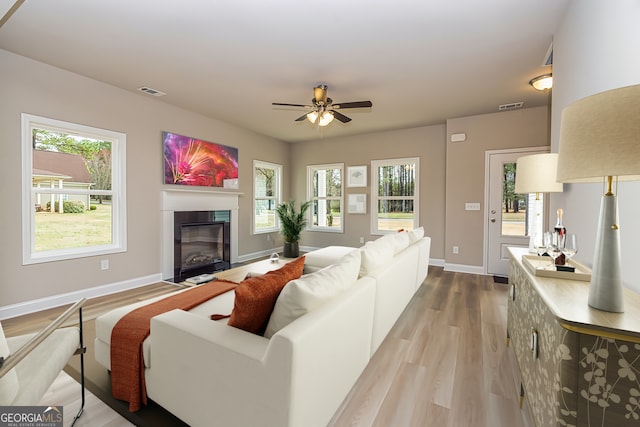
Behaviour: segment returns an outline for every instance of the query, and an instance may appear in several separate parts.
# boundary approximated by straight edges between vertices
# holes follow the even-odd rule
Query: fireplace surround
[[[230,243],[229,252],[229,260],[231,264],[238,262],[238,227],[239,221],[238,214],[239,210],[238,199],[241,193],[228,191],[197,190],[193,189],[186,190],[165,188],[162,192],[162,204],[161,208],[162,220],[162,240],[161,244],[162,258],[162,280],[173,280],[175,274],[174,265],[175,258],[174,253],[174,217],[176,212],[197,211],[228,211],[230,219],[229,228]],[[198,275],[195,273],[188,276]]]

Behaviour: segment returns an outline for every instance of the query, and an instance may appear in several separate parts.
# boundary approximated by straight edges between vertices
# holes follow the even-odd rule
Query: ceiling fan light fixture
[[[313,111],[307,114],[307,118],[310,122],[314,124],[318,121],[318,126],[326,126],[332,122],[334,118],[334,114],[330,111],[325,111],[320,114],[316,111]]]
[[[318,113],[317,111],[313,111],[307,114],[307,118],[311,123],[315,124],[316,121],[318,117]]]
[[[332,122],[334,118],[334,114],[330,111],[324,111],[320,117],[319,122],[319,126],[326,126]]]
[[[552,73],[547,73],[549,74],[544,74],[534,78],[529,81],[529,84],[537,90],[541,91],[545,91],[551,89],[553,80],[552,77]]]

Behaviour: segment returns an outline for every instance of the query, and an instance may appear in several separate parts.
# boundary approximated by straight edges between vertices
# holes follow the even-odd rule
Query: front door
[[[528,195],[519,195],[514,193],[517,158],[526,155],[549,152],[538,147],[526,149],[489,151],[486,153],[488,172],[487,193],[488,201],[485,205],[488,210],[486,217],[488,221],[486,226],[487,246],[485,250],[487,261],[487,274],[498,276],[508,276],[508,256],[507,247],[511,246],[520,247],[528,247],[529,243],[527,220]]]

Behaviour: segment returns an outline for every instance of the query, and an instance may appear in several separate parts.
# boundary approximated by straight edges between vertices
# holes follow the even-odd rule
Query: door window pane
[[[515,193],[516,163],[506,163],[503,165],[502,218],[502,235],[515,236],[526,236],[526,222],[527,202],[526,195],[519,194]]]

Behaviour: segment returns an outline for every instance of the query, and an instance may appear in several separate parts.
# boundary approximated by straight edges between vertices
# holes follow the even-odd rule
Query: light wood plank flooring
[[[438,267],[430,267],[429,275],[379,349],[330,423],[331,427],[354,426],[373,426],[528,427],[526,405],[524,410],[520,410],[518,393],[519,381],[512,350],[506,346],[506,315],[507,285],[494,283],[492,277],[448,272]],[[176,285],[161,283],[87,301],[84,311],[85,318],[91,318],[118,306],[176,290]],[[65,309],[61,308],[1,321],[8,336],[38,330]],[[125,421],[91,416],[91,425],[128,425]],[[58,386],[56,393],[71,393]],[[64,411],[73,414],[72,408]]]

